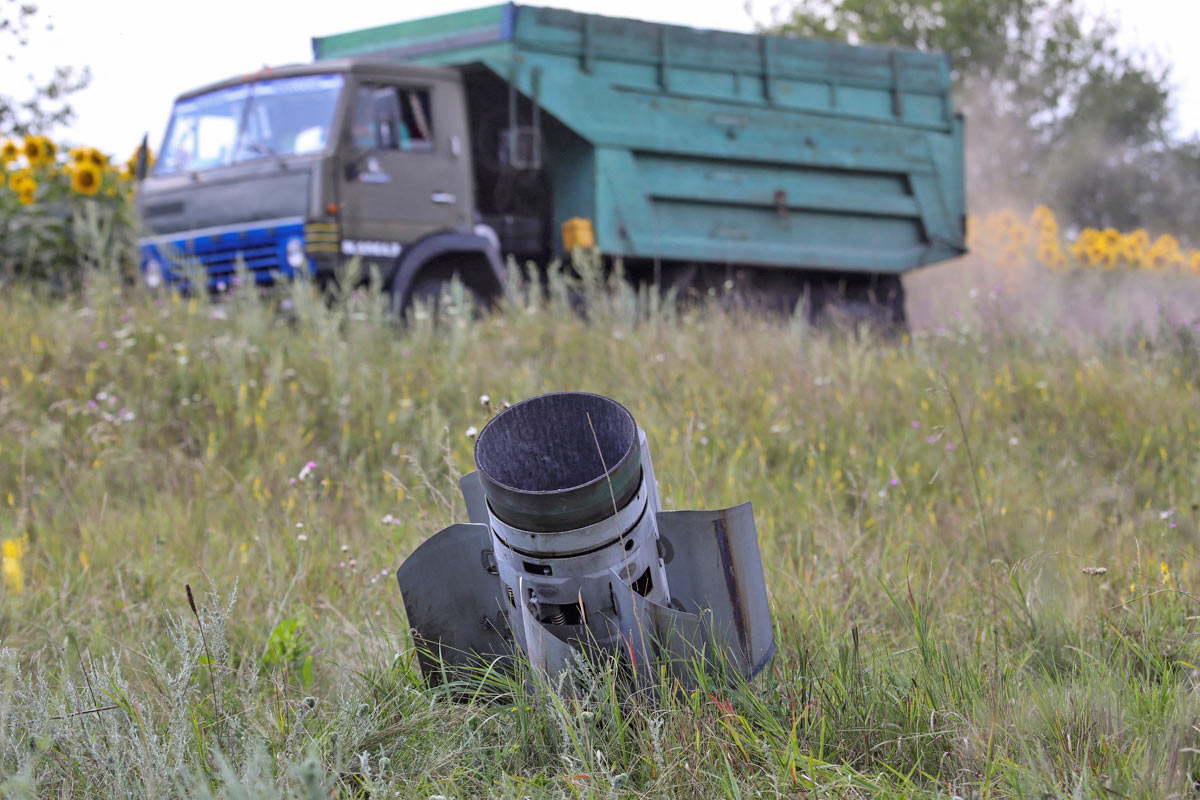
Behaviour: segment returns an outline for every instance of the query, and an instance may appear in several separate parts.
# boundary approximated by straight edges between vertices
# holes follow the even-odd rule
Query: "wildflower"
[[[348,545],[343,544],[341,547],[341,552],[345,553],[349,551],[350,549]]]
[[[20,150],[15,142],[10,139],[5,141],[0,147],[0,164],[6,164],[11,162],[16,159],[19,154]]]
[[[106,341],[102,340],[97,343],[97,348],[102,351],[107,349],[108,345]]]
[[[1083,567],[1081,570],[1083,574],[1093,576],[1105,575],[1108,571],[1106,567]]]
[[[24,588],[24,574],[21,562],[26,550],[25,542],[21,539],[11,538],[0,541],[0,576],[8,590],[14,594],[20,594]]]
[[[309,539],[308,538],[306,534],[301,533],[297,535],[296,539],[300,542],[305,542]]]
[[[486,394],[482,394],[479,399],[480,405],[486,407],[490,404],[490,396]]]
[[[99,168],[89,163],[83,163],[75,166],[71,171],[71,185],[73,190],[81,195],[90,196],[94,195],[99,191],[102,181],[102,176]]]
[[[307,479],[312,472],[318,466],[314,461],[308,461],[297,475],[298,479],[302,481]]]
[[[918,429],[921,427],[921,423],[917,420],[913,420],[911,423],[911,427],[914,429]]]
[[[949,452],[955,450],[956,446],[954,442],[947,442],[945,446],[945,450]]]
[[[466,438],[470,439],[474,439],[478,434],[478,429],[474,426],[469,426],[465,433]]]
[[[1015,436],[1011,436],[1008,441],[1009,446],[1017,446],[1019,443],[1019,439]]]

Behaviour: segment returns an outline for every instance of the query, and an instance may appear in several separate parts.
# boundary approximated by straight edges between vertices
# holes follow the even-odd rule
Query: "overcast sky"
[[[152,144],[157,149],[173,97],[185,89],[263,66],[310,60],[310,37],[490,4],[494,0],[423,0],[419,3],[348,0],[296,0],[286,3],[245,0],[212,0],[185,4],[170,0],[43,0],[28,47],[15,50],[15,61],[0,60],[0,86],[5,94],[25,97],[28,75],[44,81],[56,64],[92,67],[92,84],[73,99],[79,118],[60,138],[93,145],[123,157],[133,149],[147,130]],[[1200,133],[1200,47],[1195,43],[1200,0],[1083,0],[1088,7],[1119,17],[1127,43],[1155,49],[1173,69],[1177,131],[1186,134]],[[533,4],[704,27],[749,31],[757,21],[768,21],[775,0],[754,0],[749,13],[741,0],[537,0]]]

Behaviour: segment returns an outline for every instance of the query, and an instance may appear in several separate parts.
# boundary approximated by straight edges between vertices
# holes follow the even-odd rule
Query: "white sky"
[[[6,94],[26,97],[27,74],[43,81],[57,64],[92,67],[92,85],[72,98],[78,121],[58,138],[93,145],[124,158],[148,130],[152,146],[157,149],[173,97],[185,89],[264,66],[310,60],[310,37],[490,4],[496,0],[424,0],[419,3],[349,0],[296,0],[286,3],[251,0],[210,0],[185,4],[175,0],[43,0],[28,47],[15,50],[13,63],[0,58],[0,86]],[[1087,7],[1119,17],[1126,42],[1154,49],[1171,65],[1176,107],[1175,124],[1179,134],[1200,133],[1200,48],[1195,45],[1200,0],[1083,0]],[[696,26],[750,31],[755,20],[766,21],[776,0],[753,0],[748,12],[746,0],[533,0],[532,4]],[[54,30],[42,30],[48,21]]]

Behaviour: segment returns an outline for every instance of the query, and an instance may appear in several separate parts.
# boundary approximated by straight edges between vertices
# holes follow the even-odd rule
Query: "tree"
[[[59,125],[69,123],[75,114],[66,99],[68,95],[85,87],[90,82],[90,71],[86,68],[78,71],[70,67],[56,67],[52,76],[44,82],[34,84],[31,96],[22,100],[0,93],[0,136],[22,136],[32,132],[46,132]],[[0,7],[0,51],[6,52],[7,61],[16,62],[18,48],[27,47],[38,9],[36,5],[15,0],[4,0],[4,5]]]
[[[1088,18],[1078,0],[793,0],[794,4],[771,28],[773,33],[841,39],[853,43],[877,43],[948,52],[951,59],[957,105],[967,114],[967,174],[972,207],[1047,202],[1074,224],[1129,227],[1152,222],[1157,226],[1183,223],[1194,212],[1160,202],[1159,181],[1172,180],[1160,190],[1173,198],[1184,183],[1200,189],[1200,174],[1179,175],[1178,167],[1195,163],[1196,145],[1173,142],[1166,129],[1170,113],[1169,70],[1148,53],[1123,49],[1116,44],[1117,27],[1109,18]]]

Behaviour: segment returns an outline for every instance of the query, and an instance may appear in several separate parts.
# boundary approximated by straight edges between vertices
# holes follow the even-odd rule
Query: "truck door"
[[[465,156],[463,101],[459,87],[453,83],[408,84],[363,81],[357,85],[348,129],[349,143],[340,150],[346,154],[340,198],[344,254],[383,257],[398,255],[401,247],[437,231],[471,229],[472,197],[469,160]]]

